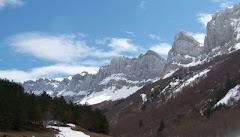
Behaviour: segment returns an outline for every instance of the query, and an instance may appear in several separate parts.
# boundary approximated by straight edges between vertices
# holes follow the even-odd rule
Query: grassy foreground
[[[111,136],[100,134],[92,132],[89,131],[81,127],[77,126],[77,127],[71,129],[78,131],[84,132],[86,135],[90,135],[90,137],[111,137]]]
[[[25,131],[27,130],[19,131],[14,131],[0,132],[0,137],[54,137],[58,132],[51,129],[47,129],[43,131]],[[5,135],[7,136],[4,136]]]
[[[53,129],[45,129],[47,130],[39,131],[25,131],[27,130],[19,131],[14,131],[0,132],[0,137],[4,137],[4,135],[6,135],[5,137],[55,137],[56,133],[57,135],[58,133],[59,132]],[[80,131],[84,132],[86,134],[91,136],[89,137],[109,137],[111,136],[96,133],[88,131],[85,129],[81,127],[75,127],[77,128],[72,128],[73,130]]]

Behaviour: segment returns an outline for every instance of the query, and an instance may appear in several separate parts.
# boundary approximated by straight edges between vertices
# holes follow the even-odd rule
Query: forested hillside
[[[45,127],[47,122],[51,120],[55,120],[59,121],[64,124],[67,123],[73,123],[91,131],[99,133],[108,134],[108,123],[105,116],[103,115],[101,111],[97,109],[93,110],[90,106],[84,106],[76,105],[70,102],[68,104],[63,97],[59,98],[52,98],[44,92],[44,93],[39,96],[32,94],[25,93],[23,87],[16,83],[1,79],[0,82],[0,130],[4,131],[9,130],[18,130],[22,129],[33,130],[37,130]]]

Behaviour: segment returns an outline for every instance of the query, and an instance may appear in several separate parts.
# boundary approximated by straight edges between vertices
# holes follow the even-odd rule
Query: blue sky
[[[108,64],[112,58],[116,58],[122,55],[132,57],[136,57],[150,49],[155,51],[165,58],[172,45],[175,34],[181,31],[187,31],[202,44],[206,30],[205,27],[207,22],[211,19],[211,14],[226,7],[239,2],[238,0],[203,0],[195,1],[185,0],[177,1],[170,0],[166,1],[154,0],[67,0],[0,0],[0,77],[11,79],[21,82],[30,79],[35,79],[43,77],[47,77],[52,78],[69,76],[86,71],[93,73],[97,71],[99,67]]]

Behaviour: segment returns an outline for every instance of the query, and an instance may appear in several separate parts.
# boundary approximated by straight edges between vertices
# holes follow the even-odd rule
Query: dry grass
[[[0,137],[4,137],[2,136],[6,135],[6,137],[54,137],[57,132],[53,130],[48,129],[50,130],[40,131],[14,131],[0,132]]]
[[[87,135],[90,135],[90,137],[110,137],[112,136],[100,134],[88,131],[85,129],[81,127],[74,127],[76,128],[71,128],[74,130],[83,132]]]
[[[20,131],[14,131],[0,132],[0,137],[4,137],[2,136],[6,135],[6,137],[55,137],[55,136],[58,132],[57,130],[49,129],[42,131],[25,131],[27,130]],[[90,137],[109,137],[111,136],[96,133],[87,131],[87,130],[81,127],[75,127],[77,128],[73,128],[73,130],[80,131],[84,132],[86,135],[90,135]]]

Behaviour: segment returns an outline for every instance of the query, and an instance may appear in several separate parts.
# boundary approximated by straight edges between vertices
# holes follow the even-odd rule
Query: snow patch
[[[83,98],[81,102],[80,100],[80,104],[85,104],[92,105],[100,103],[104,101],[114,100],[123,99],[121,98],[126,98],[134,93],[141,88],[143,87],[140,87],[136,86],[130,87],[123,86],[122,88],[118,89],[114,86],[112,87],[110,87],[99,92],[93,93],[92,94],[88,96]]]
[[[113,80],[116,81],[121,81],[119,80],[126,81],[128,83],[134,83],[135,84],[140,82],[138,81],[132,81],[125,78],[125,74],[121,73],[117,74],[114,74],[102,80],[99,84],[100,85],[105,85],[111,81]]]
[[[168,87],[169,89],[169,85],[172,89],[173,88],[178,85],[179,85],[180,82],[179,79],[175,79],[172,83],[171,81],[170,84],[164,88],[161,92],[164,93],[165,92]]]
[[[144,94],[139,95],[141,96],[143,103],[144,104],[147,100],[147,96],[148,95]]]
[[[162,79],[165,79],[171,76],[173,75],[171,74],[173,74],[179,69],[176,69],[171,71],[165,75],[164,76]]]
[[[72,80],[72,76],[70,76],[68,77],[66,78],[71,81]]]
[[[185,87],[189,85],[195,81],[196,79],[201,77],[206,74],[210,71],[210,69],[206,69],[201,72],[197,74],[190,78],[186,81],[178,88],[175,90],[175,93],[179,92]]]
[[[77,126],[74,124],[69,123],[70,124],[66,124],[68,125],[66,126],[73,127],[73,128]]]
[[[238,101],[240,98],[240,85],[238,85],[236,86],[230,90],[229,91],[225,96],[226,97],[224,97],[219,101],[217,103],[215,106],[215,107],[221,104],[230,105],[234,105],[230,103],[233,103],[229,101],[231,100],[229,99],[233,99],[234,101]]]
[[[193,67],[193,66],[200,65],[200,64],[203,64],[206,61],[206,59],[203,60],[202,61],[198,59],[198,60],[195,57],[191,57],[193,60],[191,63],[188,63],[188,64],[181,64],[181,63],[176,63],[176,62],[174,62],[172,64],[178,65],[178,66],[182,66],[182,67]],[[185,55],[186,56],[186,55]],[[190,57],[190,56],[189,56]]]
[[[235,50],[239,50],[240,48],[240,43],[237,43],[234,47]]]
[[[55,78],[55,80],[60,82],[63,81],[64,78]]]
[[[51,126],[47,126],[47,128],[50,128],[55,129],[60,131],[59,134],[56,135],[56,137],[90,137],[90,136],[83,133],[84,132],[76,131],[72,130],[71,127],[63,127]]]
[[[73,96],[77,94],[72,91],[65,91],[67,92],[63,92],[62,96]]]

